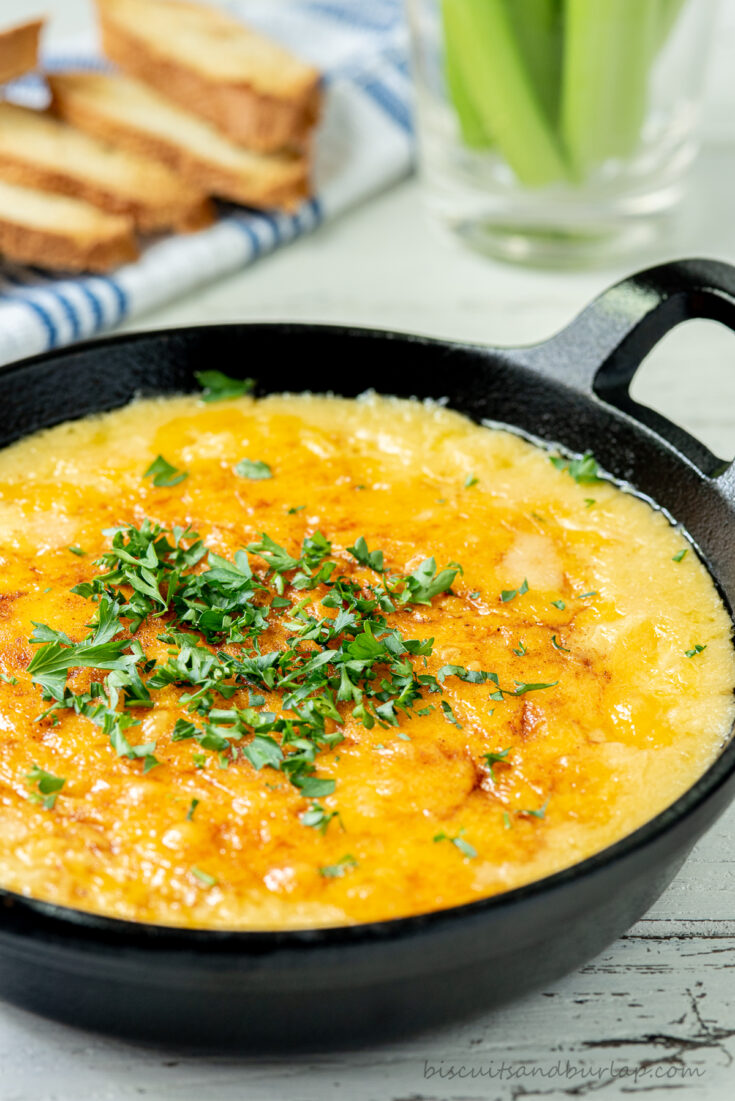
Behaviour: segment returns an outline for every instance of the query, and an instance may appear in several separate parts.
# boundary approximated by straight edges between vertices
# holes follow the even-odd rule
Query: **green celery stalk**
[[[576,178],[584,178],[590,170],[611,156],[626,156],[635,148],[645,116],[648,96],[648,77],[657,24],[658,6],[651,0],[565,0],[565,34],[561,110],[561,134]]]
[[[658,0],[658,24],[656,44],[656,50],[660,49],[665,43],[671,33],[686,0]]]
[[[618,61],[617,97],[611,112],[611,147],[613,154],[622,157],[630,156],[638,145],[648,109],[649,97],[649,78],[660,26],[658,4],[649,0],[617,0],[620,7],[619,19],[625,24],[626,30],[625,36],[619,40],[621,50]]]
[[[452,6],[445,4],[442,8],[442,15],[445,51],[445,76],[450,99],[454,107],[464,144],[473,149],[488,148],[492,143],[492,139],[485,127],[479,113],[467,91],[462,71],[461,49],[457,48]]]
[[[541,186],[565,178],[567,171],[560,146],[547,120],[528,73],[503,0],[442,0],[443,21],[452,25],[451,45],[452,63],[460,69],[464,88],[474,107],[485,131],[493,136],[501,153],[521,183],[530,187]]]
[[[558,118],[561,75],[563,1],[559,0],[505,0],[509,18],[536,94],[550,124],[556,126]]]

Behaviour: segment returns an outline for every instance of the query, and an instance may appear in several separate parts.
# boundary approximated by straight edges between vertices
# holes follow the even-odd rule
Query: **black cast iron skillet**
[[[642,915],[674,877],[697,839],[726,807],[735,790],[735,742],[731,741],[705,775],[668,809],[618,843],[569,869],[502,895],[426,915],[344,928],[270,933],[184,930],[106,919],[0,891],[0,993],[11,1002],[78,1025],[158,1042],[252,1049],[365,1042],[438,1023],[551,982],[596,954]],[[257,376],[261,392],[310,389],[352,396],[369,387],[388,394],[442,397],[472,419],[492,418],[579,453],[590,446],[603,467],[654,500],[687,529],[730,607],[735,604],[735,467],[724,464],[685,432],[630,399],[627,389],[642,359],[667,330],[689,318],[713,318],[735,329],[735,268],[709,261],[671,263],[638,274],[607,291],[562,332],[544,344],[518,349],[490,349],[380,332],[302,325],[220,325],[121,336],[15,364],[0,376],[0,446],[60,421],[123,405],[137,395],[194,390],[194,371],[215,366],[233,376]]]

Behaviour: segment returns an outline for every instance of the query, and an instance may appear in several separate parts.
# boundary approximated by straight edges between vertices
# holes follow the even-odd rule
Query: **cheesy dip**
[[[683,793],[716,757],[732,726],[735,669],[729,617],[696,553],[663,514],[601,476],[592,455],[570,459],[441,407],[368,395],[358,401],[309,395],[254,398],[210,371],[208,393],[151,400],[37,433],[0,453],[0,885],[25,895],[115,917],[182,926],[251,929],[300,928],[388,919],[453,906],[510,889],[578,862],[634,830]]]

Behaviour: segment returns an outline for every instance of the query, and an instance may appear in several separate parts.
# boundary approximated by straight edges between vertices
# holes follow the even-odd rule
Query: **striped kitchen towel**
[[[152,241],[137,260],[108,276],[51,275],[35,269],[0,261],[0,365],[90,336],[154,308],[206,282],[249,265],[263,255],[308,232],[408,174],[412,163],[411,94],[401,0],[280,0],[236,0],[224,6],[313,61],[325,73],[326,111],[317,139],[314,197],[293,214],[269,214],[223,205],[221,218],[211,228],[187,236],[172,236]],[[47,70],[105,66],[91,32],[43,58]],[[7,97],[29,106],[43,107],[48,97],[43,79],[31,74],[7,86]]]

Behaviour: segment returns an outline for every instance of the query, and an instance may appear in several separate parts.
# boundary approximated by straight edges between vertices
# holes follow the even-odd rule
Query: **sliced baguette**
[[[89,72],[49,75],[53,112],[73,125],[122,147],[160,160],[204,192],[255,207],[293,209],[309,194],[307,158],[291,152],[264,154],[246,150],[227,139],[210,124],[166,100],[140,82],[124,76]]]
[[[109,270],[138,256],[133,224],[130,219],[106,213],[83,201],[35,189],[20,186],[0,180],[0,254],[14,261],[55,269],[100,272]]]
[[[205,4],[188,3],[183,0],[96,0],[104,53],[127,73],[151,85],[189,110],[204,117],[233,140],[260,151],[272,151],[287,147],[303,148],[320,112],[321,93],[318,71],[278,45],[232,17]]]
[[[12,27],[0,33],[0,84],[12,80],[37,67],[38,61],[38,43],[44,20],[38,19]]]
[[[80,198],[111,213],[130,216],[141,231],[150,232],[164,229],[195,230],[212,223],[215,213],[211,201],[180,178],[167,167],[152,159],[120,149],[94,138],[46,113],[0,102],[0,179]]]

